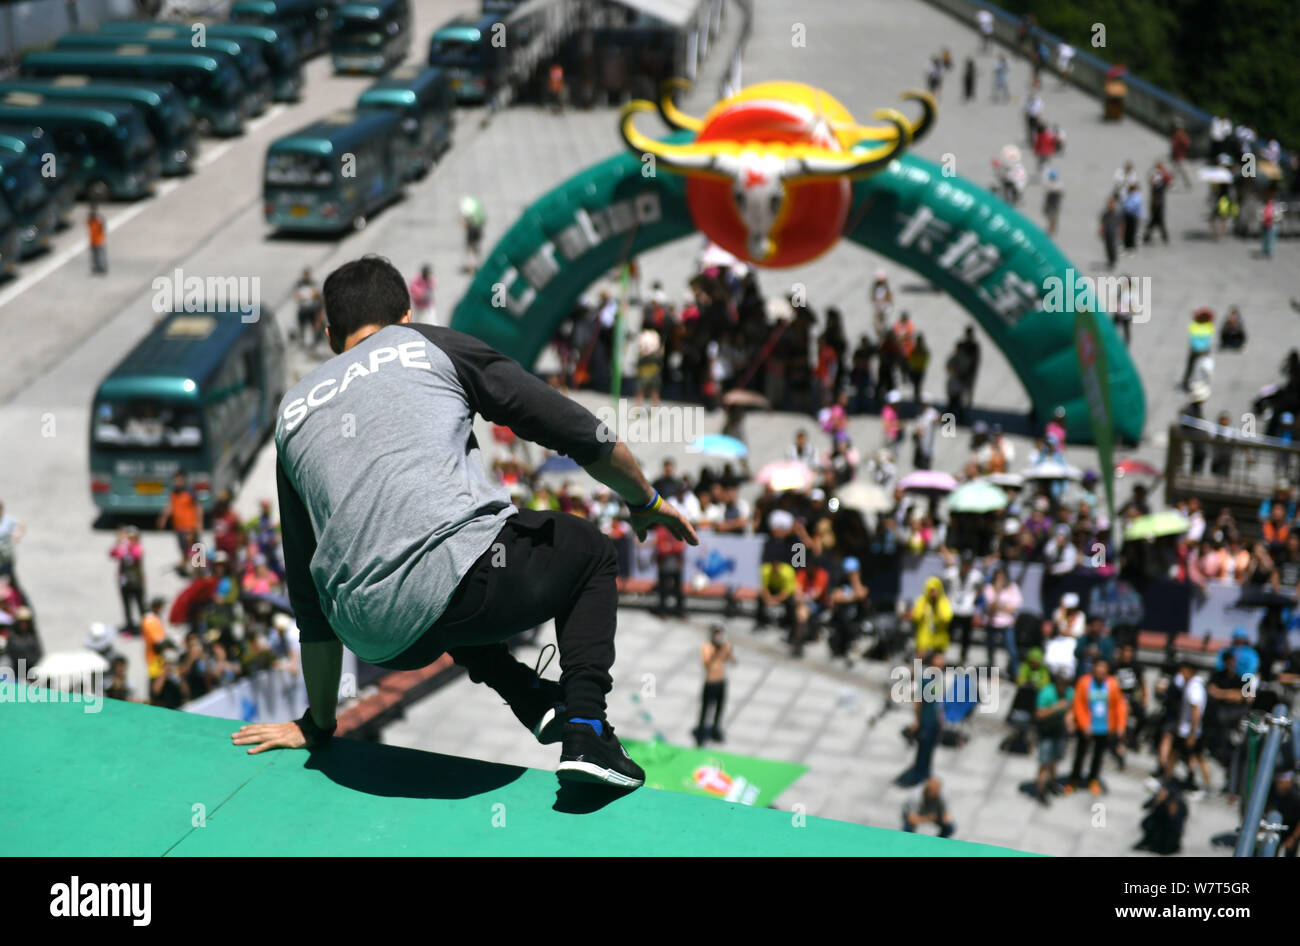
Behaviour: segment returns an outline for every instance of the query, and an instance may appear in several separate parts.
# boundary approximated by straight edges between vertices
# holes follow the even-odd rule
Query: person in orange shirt
[[[97,204],[91,203],[88,213],[87,221],[92,268],[92,274],[107,274],[106,237],[106,230],[104,221],[99,212]]]
[[[164,672],[164,660],[158,649],[166,639],[166,633],[161,614],[165,606],[165,599],[156,598],[150,601],[149,608],[141,620],[141,625],[148,675],[150,683]]]
[[[166,505],[158,519],[158,529],[166,528],[169,519],[182,555],[178,570],[186,576],[191,574],[190,555],[194,545],[198,540],[203,527],[203,511],[195,495],[188,487],[186,474],[177,471],[174,477],[174,484]]]
[[[1067,795],[1080,783],[1085,756],[1091,747],[1092,753],[1088,782],[1090,792],[1095,796],[1101,794],[1100,771],[1105,751],[1116,739],[1123,738],[1127,730],[1128,703],[1114,676],[1110,675],[1107,661],[1100,659],[1094,662],[1092,672],[1081,677],[1076,683],[1073,706],[1076,736],[1076,753],[1070,780],[1065,789]]]
[[[558,62],[552,64],[549,69],[548,80],[549,91],[555,111],[562,113],[564,100],[564,73],[563,68]]]

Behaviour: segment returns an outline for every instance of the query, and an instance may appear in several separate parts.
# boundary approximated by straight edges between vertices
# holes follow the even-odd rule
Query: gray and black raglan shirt
[[[340,640],[364,660],[381,663],[404,652],[440,617],[462,577],[490,546],[506,520],[516,512],[505,490],[491,481],[472,430],[475,413],[586,466],[612,451],[616,436],[590,412],[533,376],[516,362],[470,336],[441,326],[389,325],[305,376],[281,400],[276,426],[277,476],[287,586],[304,642]]]

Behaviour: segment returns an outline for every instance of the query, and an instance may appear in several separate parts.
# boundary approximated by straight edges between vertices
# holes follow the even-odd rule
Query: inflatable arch
[[[963,306],[1002,351],[1020,379],[1039,417],[1045,419],[1059,406],[1064,408],[1072,442],[1092,443],[1092,427],[1076,346],[1076,308],[1092,309],[1096,291],[1037,226],[989,192],[907,152],[874,176],[854,182],[847,238],[918,273]],[[622,152],[577,174],[532,204],[490,252],[453,314],[452,327],[478,337],[529,367],[581,294],[620,262],[662,244],[697,233],[686,199],[686,179],[671,173],[647,175],[634,155]],[[1141,438],[1145,421],[1145,396],[1136,368],[1109,319],[1097,318],[1107,366],[1115,438],[1134,444]],[[691,141],[688,130],[662,139],[670,143]]]

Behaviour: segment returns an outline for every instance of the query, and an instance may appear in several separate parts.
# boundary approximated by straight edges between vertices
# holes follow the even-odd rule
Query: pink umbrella
[[[958,486],[957,482],[953,476],[941,471],[922,470],[915,471],[904,478],[899,484],[904,491],[933,492],[939,492],[946,493],[951,492]]]
[[[811,488],[816,481],[816,474],[805,464],[797,460],[779,460],[765,465],[758,473],[756,479],[759,484],[769,486],[776,491],[797,490],[805,490]]]
[[[1115,472],[1118,478],[1127,475],[1137,475],[1156,476],[1160,475],[1161,471],[1147,462],[1132,458],[1126,458],[1115,465]]]

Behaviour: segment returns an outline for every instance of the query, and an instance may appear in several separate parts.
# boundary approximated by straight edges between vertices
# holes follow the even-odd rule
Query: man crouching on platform
[[[605,715],[615,649],[617,567],[613,543],[590,522],[565,513],[518,510],[486,472],[473,431],[474,414],[571,458],[625,499],[639,540],[657,524],[697,545],[693,527],[649,485],[628,448],[595,416],[486,344],[449,328],[413,323],[406,281],[387,260],[370,256],[339,266],[322,286],[329,344],[336,356],[310,373],[283,397],[276,424],[277,476],[287,585],[301,633],[302,663],[310,707],[299,722],[245,725],[232,738],[253,753],[275,748],[316,748],[333,736],[344,643],[361,659],[392,670],[417,670],[447,652],[473,679],[496,690],[541,743],[562,742],[559,778],[631,788],[644,784],[644,771],[628,757]],[[514,659],[505,641],[554,618],[561,674],[556,684]]]

